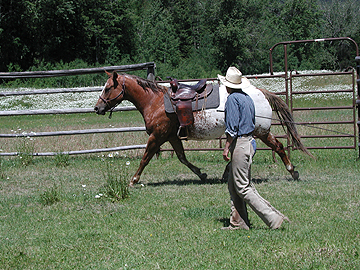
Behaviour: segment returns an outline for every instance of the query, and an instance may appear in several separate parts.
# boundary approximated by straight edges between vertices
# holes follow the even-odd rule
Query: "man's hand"
[[[229,161],[230,160],[229,155],[229,148],[226,148],[226,146],[223,152],[223,158],[225,161]]]
[[[230,160],[229,153],[229,149],[231,144],[233,140],[233,139],[230,135],[226,133],[226,138],[227,136],[226,140],[225,147],[223,151],[223,158],[225,161],[229,161]]]

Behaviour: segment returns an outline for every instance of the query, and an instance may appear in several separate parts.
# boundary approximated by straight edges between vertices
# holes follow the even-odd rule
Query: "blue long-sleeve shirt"
[[[242,135],[252,133],[255,127],[255,109],[253,101],[250,96],[245,93],[241,91],[237,91],[231,93],[228,97],[225,106],[225,120],[226,128],[225,133],[229,134],[233,138],[238,137]]]

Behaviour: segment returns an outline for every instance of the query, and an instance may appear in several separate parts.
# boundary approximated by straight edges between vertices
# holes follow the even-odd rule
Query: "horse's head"
[[[95,106],[94,109],[97,114],[104,115],[107,111],[111,110],[117,106],[123,100],[125,88],[125,76],[120,77],[116,72],[110,73],[105,71],[109,77]]]

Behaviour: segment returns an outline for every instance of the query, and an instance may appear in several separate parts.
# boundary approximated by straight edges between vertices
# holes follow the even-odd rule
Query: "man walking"
[[[230,226],[222,229],[244,229],[248,230],[250,226],[246,204],[248,204],[270,229],[276,229],[280,227],[284,220],[290,221],[285,216],[273,207],[270,203],[260,196],[254,186],[250,183],[251,177],[251,168],[252,158],[256,150],[256,144],[252,134],[255,127],[255,108],[251,97],[241,90],[244,85],[242,83],[242,74],[236,67],[229,67],[225,76],[218,75],[219,80],[225,85],[229,95],[225,104],[226,142],[223,154],[224,161],[229,161],[231,153],[231,160],[229,164],[228,188],[231,198],[231,207]]]

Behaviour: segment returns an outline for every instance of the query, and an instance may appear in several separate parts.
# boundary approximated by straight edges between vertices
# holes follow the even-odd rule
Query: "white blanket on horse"
[[[194,117],[195,119],[193,127],[190,127],[188,139],[197,140],[205,140],[218,138],[222,136],[225,130],[224,111],[225,104],[228,94],[224,85],[219,86],[220,103],[219,107],[194,113]],[[253,99],[255,107],[255,125],[254,136],[261,136],[266,134],[270,131],[272,114],[272,109],[268,101],[262,91],[252,85],[248,79],[244,78],[242,80],[247,80],[246,86],[242,90],[246,93]]]

